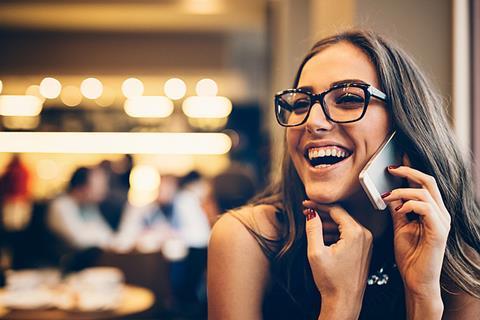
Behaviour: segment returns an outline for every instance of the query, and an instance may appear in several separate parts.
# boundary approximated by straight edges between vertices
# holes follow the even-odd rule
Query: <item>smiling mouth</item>
[[[336,146],[326,146],[322,147],[314,147],[307,149],[305,153],[305,157],[310,164],[312,166],[316,168],[328,167],[341,162],[351,156],[352,152],[343,148]]]

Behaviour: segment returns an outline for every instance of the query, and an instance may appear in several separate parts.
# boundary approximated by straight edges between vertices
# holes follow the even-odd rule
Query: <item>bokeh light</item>
[[[48,99],[54,99],[58,97],[60,95],[62,86],[60,82],[56,79],[51,77],[46,77],[41,81],[40,86],[40,94],[44,97]]]
[[[139,97],[128,98],[124,103],[124,109],[127,114],[132,117],[145,118],[165,118],[170,116],[174,110],[174,106],[171,100],[164,96],[137,96]]]
[[[168,80],[167,80],[164,85],[164,91],[166,96],[173,100],[177,100],[182,98],[185,96],[187,88],[185,82],[182,80],[178,78],[172,78]]]
[[[158,172],[155,167],[148,165],[138,165],[133,168],[129,178],[131,187],[128,194],[128,198],[130,203],[135,206],[141,206],[146,205],[154,201],[158,196],[158,190],[160,183],[160,176]]]
[[[36,169],[37,175],[40,179],[45,180],[55,180],[60,174],[60,170],[59,165],[57,162],[50,159],[40,159],[36,164]]]
[[[80,104],[82,100],[82,96],[80,91],[78,87],[69,85],[70,86],[66,86],[62,89],[61,98],[62,102],[66,105],[70,107],[72,107],[76,106]]]
[[[82,81],[80,89],[83,96],[89,99],[96,99],[100,97],[102,95],[103,91],[103,85],[100,80],[99,80],[95,78],[88,78]]]
[[[122,85],[122,91],[125,97],[130,98],[136,97],[142,95],[144,91],[144,86],[142,81],[136,78],[129,78],[124,81]]]
[[[41,95],[40,90],[40,86],[38,85],[31,85],[26,89],[25,93],[26,95],[30,95],[34,96],[38,98],[43,102],[45,101],[45,97]]]
[[[0,95],[3,89],[3,83],[0,79]]]
[[[160,176],[158,172],[155,167],[148,165],[138,165],[133,168],[129,178],[131,187],[138,190],[153,190],[158,188],[160,184]]]
[[[116,96],[114,90],[108,87],[104,87],[103,94],[95,101],[99,106],[103,107],[107,107],[112,105],[115,101]]]
[[[218,92],[218,87],[215,81],[211,79],[206,78],[201,80],[197,82],[196,87],[196,92],[198,96],[216,96]]]

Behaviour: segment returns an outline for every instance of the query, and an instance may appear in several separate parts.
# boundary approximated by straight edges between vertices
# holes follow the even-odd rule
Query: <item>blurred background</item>
[[[465,154],[478,158],[480,149],[480,106],[480,2],[475,0],[382,0],[86,0],[0,0],[0,269],[4,271],[54,267],[66,274],[94,266],[111,266],[121,270],[127,283],[146,288],[154,294],[155,302],[140,314],[146,317],[185,318],[204,319],[206,298],[204,275],[209,229],[220,213],[243,204],[265,187],[278,168],[283,134],[274,121],[272,94],[290,86],[299,63],[315,40],[350,27],[365,27],[381,32],[411,53],[448,102],[451,121]],[[3,275],[1,280],[8,285],[8,277]],[[474,168],[476,177],[480,176],[480,169]]]

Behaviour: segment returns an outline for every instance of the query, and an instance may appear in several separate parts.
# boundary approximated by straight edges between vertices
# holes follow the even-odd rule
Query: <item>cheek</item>
[[[301,132],[298,128],[294,127],[296,128],[287,128],[286,131],[286,139],[287,149],[291,156],[293,156],[299,145],[301,136]]]

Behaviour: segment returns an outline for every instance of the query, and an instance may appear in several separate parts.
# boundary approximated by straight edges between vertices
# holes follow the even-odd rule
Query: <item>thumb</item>
[[[311,208],[306,208],[303,212],[306,217],[306,230],[307,244],[310,249],[315,248],[321,248],[325,246],[324,242],[323,235],[322,223],[320,218],[315,210]]]

